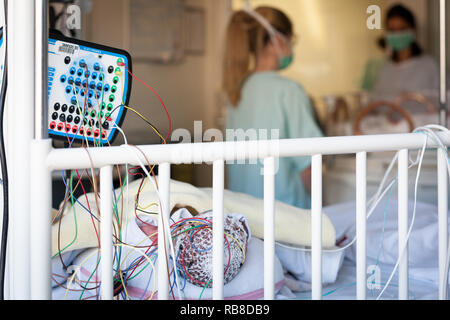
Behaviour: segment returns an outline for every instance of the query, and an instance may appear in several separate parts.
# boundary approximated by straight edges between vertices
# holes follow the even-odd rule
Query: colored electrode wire
[[[124,284],[125,295],[129,298],[126,292],[126,283],[136,277],[149,266],[151,266],[151,272],[145,289],[141,299],[147,291],[148,286],[152,277],[155,283],[157,277],[153,276],[157,257],[157,232],[147,236],[139,243],[135,246],[124,244],[115,244],[115,246],[123,247],[127,247],[131,249],[124,257],[118,269],[114,270],[118,273],[123,272],[125,280],[122,280]],[[173,240],[185,233],[188,233],[190,242],[200,229],[205,228],[212,230],[212,222],[204,218],[193,217],[180,220],[170,226]],[[193,282],[203,286],[203,289],[199,299],[201,298],[205,290],[212,280],[211,278],[208,282],[203,283],[196,281],[190,274],[186,272],[185,267],[184,256],[182,259],[182,265],[178,265],[177,272],[181,272],[184,281],[182,289],[183,291],[186,284],[186,277],[189,277]],[[86,281],[80,281],[85,284],[79,299],[82,299],[85,291],[93,290],[97,288],[87,288],[95,274],[98,268],[99,260]],[[240,248],[245,252],[243,245],[233,237],[226,233],[224,237],[228,250],[228,263],[224,272],[225,274],[230,264],[230,245],[227,238],[228,236],[238,243]],[[132,261],[126,269],[122,267],[131,252],[138,250],[141,256]],[[148,248],[145,252],[138,248],[139,244],[149,239],[151,243],[143,248]],[[94,251],[83,260],[79,266],[81,267],[98,251]],[[70,286],[73,281],[74,283],[75,275],[73,275],[66,291],[71,291]],[[152,298],[156,291],[156,282],[151,295]],[[197,251],[202,251],[193,246],[191,242],[191,249]],[[170,286],[177,285],[173,279]],[[189,228],[182,230],[185,225],[189,225]],[[142,268],[135,274],[135,273],[140,266]],[[98,284],[97,279],[92,284]],[[75,291],[80,291],[80,289],[72,289]],[[177,258],[181,251],[177,252]],[[146,260],[148,262],[143,265]],[[81,284],[76,281],[81,287]],[[183,249],[186,250],[187,246]]]
[[[172,121],[169,113],[162,99],[156,91],[151,87],[143,81],[134,75],[127,67],[123,62],[119,62],[118,65],[121,66],[125,67],[125,68],[130,75],[136,80],[142,84],[150,90],[156,95],[164,109],[166,114],[168,118],[169,126],[168,133],[165,139],[163,140],[167,141],[170,136],[172,129]]]
[[[76,240],[77,236],[76,216],[75,203],[77,203],[90,214],[94,229],[96,232],[96,224],[93,219],[98,220],[96,216],[92,211],[89,202],[86,191],[81,180],[86,171],[81,174],[76,170],[72,172],[69,183],[65,182],[66,188],[66,194],[71,200],[75,223],[75,237],[72,242],[62,249],[58,248],[59,252],[56,254],[61,256],[62,252],[69,248]],[[121,253],[118,257],[116,252],[114,259],[117,263],[117,269],[115,267],[116,277],[121,282],[121,286],[125,289],[121,296],[129,298],[126,292],[126,282],[138,276],[151,262],[151,259],[140,271],[136,273],[137,268],[140,267],[145,260],[144,258],[148,259],[147,255],[153,256],[155,261],[157,257],[157,247],[153,242],[145,252],[144,256],[134,261],[127,270],[122,270],[122,265],[125,261],[126,258],[121,259]],[[167,109],[161,97],[153,89],[131,73],[131,72],[123,63],[119,63],[120,66],[124,66],[127,71],[130,75],[148,88],[157,96],[165,111],[169,120],[169,132],[166,138],[163,138],[158,129],[152,124],[141,114],[130,106],[126,106],[122,100],[122,104],[114,109],[111,114],[118,108],[122,106],[127,109],[132,111],[148,124],[152,129],[161,139],[164,144],[167,140],[171,133],[172,128],[171,119]],[[117,225],[117,229],[114,233],[116,234],[115,239],[121,243],[117,246],[121,249],[124,246],[129,246],[121,241],[122,225],[121,218],[119,218],[118,201],[122,199],[122,211],[123,209],[123,191],[125,183],[128,185],[128,178],[126,178],[124,182],[120,182],[121,188],[119,196],[117,199],[114,188],[113,191],[114,195],[113,204]],[[142,179],[141,184],[135,199],[135,214],[138,218],[137,210],[144,212],[148,208],[158,204],[154,203],[150,204],[144,208],[139,205],[139,195],[145,185],[146,179],[150,179],[156,188],[158,190],[156,177],[154,177],[153,167],[149,163],[150,175],[145,169],[145,167],[140,166],[146,172],[147,177],[141,173]],[[78,180],[76,187],[80,186],[86,201],[87,208],[74,197],[73,181],[74,173],[76,173]],[[98,211],[98,197],[95,174],[93,168],[92,159],[90,159],[91,162],[91,166],[92,178],[91,182],[93,186],[97,209]],[[173,275],[174,278],[171,286],[171,292],[177,278],[175,274],[182,270],[182,266],[177,263],[172,257],[168,258],[174,261],[175,273],[173,268],[169,273]],[[86,115],[87,101],[86,89],[82,88],[85,92],[85,97],[82,110],[77,96],[77,108],[83,116],[83,124]],[[83,299],[83,295],[89,283],[91,278],[97,269],[100,258],[98,256],[97,265],[83,288],[79,299]],[[86,131],[84,130],[83,134],[82,146],[83,148],[85,144],[88,149],[84,149],[90,157],[88,150],[90,146],[89,142],[87,140]],[[100,124],[102,122],[102,118],[100,108],[101,101],[97,100],[97,116]],[[93,147],[102,147],[101,139],[102,135],[100,134],[98,141],[94,138]],[[98,297],[98,286],[96,281],[95,283],[96,287],[91,290],[97,290],[96,295],[85,298],[88,299]],[[67,134],[69,148],[71,148],[74,141],[74,139],[70,139]],[[182,273],[182,277],[184,281],[183,289],[186,286],[186,274]],[[126,138],[122,130],[115,124],[116,129],[120,131],[124,137],[126,143]],[[69,283],[73,282],[75,278],[75,274],[69,279]],[[101,91],[102,100],[103,102],[104,92],[103,87]],[[228,243],[227,235],[225,235],[225,241]],[[134,147],[139,151],[145,156],[139,148]],[[98,98],[98,93],[96,88],[95,94]],[[128,177],[129,171],[127,167],[126,173]],[[194,234],[189,238],[192,239],[196,235]],[[91,123],[89,123],[87,127],[91,128]],[[79,133],[82,126],[78,129],[77,134]],[[149,178],[152,174],[154,180]],[[110,117],[105,119],[110,120],[112,119]],[[59,217],[60,221],[63,217]],[[119,176],[120,178],[120,173],[118,169]],[[69,285],[67,290],[70,290]],[[87,72],[89,71],[86,66]],[[65,180],[63,175],[63,181]],[[243,247],[239,244],[242,249]],[[121,77],[123,82],[123,77]],[[176,286],[180,289],[178,285]]]

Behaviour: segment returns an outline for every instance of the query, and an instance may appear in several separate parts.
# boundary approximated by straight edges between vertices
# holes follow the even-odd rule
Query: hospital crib
[[[37,19],[38,26],[35,30],[33,6],[27,0],[14,0],[9,12],[10,22],[14,44],[7,50],[11,58],[8,127],[9,131],[8,140],[11,167],[11,206],[12,220],[11,241],[9,245],[7,289],[9,299],[51,299],[51,171],[97,167],[100,171],[101,249],[101,299],[113,299],[112,242],[112,165],[137,164],[146,160],[142,154],[135,154],[126,146],[90,149],[89,154],[83,149],[52,149],[50,140],[46,138],[43,122],[46,96],[45,64],[41,58],[46,48],[42,44],[42,20]],[[201,144],[155,145],[139,147],[151,163],[159,165],[159,191],[160,195],[159,234],[163,234],[161,229],[163,219],[168,222],[170,191],[170,164],[195,163],[212,163],[213,177],[213,299],[223,299],[223,265],[224,169],[227,161],[250,159],[260,159],[264,161],[264,299],[274,299],[275,234],[274,229],[275,202],[274,193],[275,189],[274,176],[276,157],[312,156],[312,299],[322,299],[322,173],[323,157],[327,155],[356,154],[356,178],[357,276],[357,299],[366,299],[366,166],[367,154],[371,152],[398,151],[398,183],[399,253],[405,248],[408,228],[408,155],[411,150],[419,150],[423,145],[427,136],[415,133],[405,134],[262,141],[228,142],[218,142]],[[445,276],[448,234],[447,161],[445,152],[439,149],[437,162],[439,197],[439,274],[441,281]],[[165,261],[169,239],[165,237],[158,238],[158,279],[158,299],[169,299],[169,285]],[[408,299],[408,255],[407,250],[401,256],[399,267],[399,299]],[[37,96],[18,94],[22,90],[34,91]],[[450,137],[440,134],[446,146],[450,146]],[[444,299],[444,287],[440,280],[439,297]],[[36,1],[37,12],[45,5],[45,1]],[[14,122],[20,115],[22,127],[14,126]],[[36,42],[36,75],[33,66]],[[428,147],[437,148],[432,141]]]
[[[312,294],[314,299],[320,299],[322,295],[321,289],[322,249],[322,161],[324,155],[339,154],[356,154],[357,252],[357,290],[359,299],[364,299],[366,291],[365,233],[366,221],[366,158],[368,152],[399,151],[398,165],[399,179],[398,193],[399,203],[398,213],[399,221],[399,253],[407,245],[406,240],[408,225],[408,151],[421,148],[427,137],[417,134],[409,134],[370,136],[303,139],[263,141],[231,142],[154,146],[142,146],[141,149],[152,164],[159,164],[159,188],[162,211],[159,216],[158,226],[162,226],[162,219],[169,220],[169,198],[170,164],[193,163],[213,163],[213,264],[214,276],[213,281],[214,299],[223,299],[223,219],[224,165],[228,161],[259,158],[264,160],[264,257],[265,299],[274,299],[274,269],[275,249],[274,226],[274,183],[275,157],[312,156],[312,278]],[[51,191],[49,185],[51,171],[56,170],[99,168],[100,172],[102,275],[101,284],[102,299],[113,299],[112,246],[112,214],[112,165],[137,164],[145,162],[145,158],[134,153],[125,146],[89,150],[90,157],[84,149],[58,150],[50,150],[48,141],[33,142],[36,176],[31,182],[35,189],[35,198],[33,202],[39,204],[33,212],[32,225],[39,232],[33,235],[32,259],[33,273],[31,290],[33,298],[51,298],[50,257],[50,216]],[[440,251],[439,263],[440,275],[444,278],[447,249],[447,160],[444,152],[439,151],[438,166],[440,237],[439,245]],[[406,251],[402,256],[399,268],[399,297],[405,300],[408,296],[408,256]],[[169,288],[165,259],[159,259],[158,298],[168,300]],[[158,256],[167,256],[168,238],[158,237]],[[442,137],[447,145],[450,145],[450,136]]]

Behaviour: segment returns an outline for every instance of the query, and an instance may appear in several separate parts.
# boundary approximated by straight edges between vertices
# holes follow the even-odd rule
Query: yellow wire
[[[228,236],[236,242],[240,248],[243,253],[243,258],[241,263],[243,264],[244,263],[246,258],[245,251],[241,243],[231,235],[225,232],[223,233]]]
[[[144,120],[149,123],[149,120],[144,116],[134,109],[128,106],[124,105],[124,107],[134,112],[135,113]],[[164,142],[165,145],[167,143],[165,139],[161,135],[153,126],[152,124],[151,126],[153,130]]]

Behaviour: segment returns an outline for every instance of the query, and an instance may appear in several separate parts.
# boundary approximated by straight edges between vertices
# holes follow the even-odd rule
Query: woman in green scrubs
[[[287,68],[293,60],[292,48],[293,28],[291,21],[282,11],[268,7],[260,7],[253,11],[239,11],[234,13],[228,28],[225,61],[224,87],[229,99],[226,128],[228,140],[246,140],[255,138],[265,140],[277,138],[282,139],[321,137],[322,133],[317,124],[309,98],[299,83],[281,76],[278,71]],[[275,198],[288,204],[307,209],[311,206],[310,196],[311,172],[311,157],[297,157],[295,158],[282,158],[278,160],[275,178]],[[233,191],[245,193],[263,199],[263,185],[262,162],[252,164],[229,164],[228,169],[228,188]],[[248,135],[239,137],[238,132],[244,132]],[[273,136],[274,129],[277,134]]]

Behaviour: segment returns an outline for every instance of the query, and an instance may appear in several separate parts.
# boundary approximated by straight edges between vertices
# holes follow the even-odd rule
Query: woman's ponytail
[[[249,31],[252,20],[250,16],[243,11],[238,11],[233,14],[227,31],[224,70],[224,89],[228,96],[229,100],[232,105],[236,106],[240,100],[241,96],[241,91],[242,85],[249,73],[250,55],[250,48]]]
[[[259,53],[270,41],[270,36],[266,29],[256,20],[246,12],[241,10],[234,13],[230,21],[227,32],[225,53],[223,86],[226,93],[231,104],[236,107],[241,99],[241,91],[243,84],[250,73],[250,62],[252,56],[256,60]],[[287,36],[293,35],[293,27],[290,20],[284,13],[277,9],[270,7],[257,7],[256,11],[263,17],[279,32]]]

